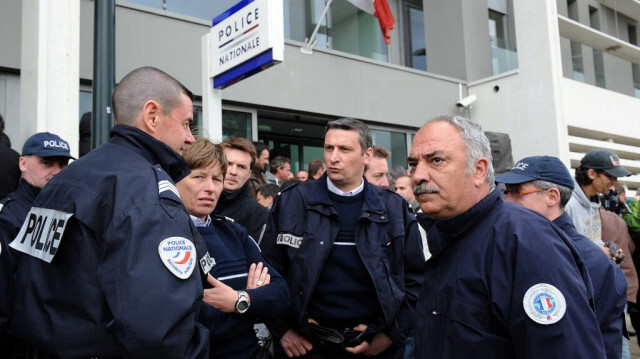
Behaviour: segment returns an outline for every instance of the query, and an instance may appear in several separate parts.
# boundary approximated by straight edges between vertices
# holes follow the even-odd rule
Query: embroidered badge
[[[72,213],[68,213],[52,209],[33,207],[27,215],[24,223],[15,239],[10,243],[10,247],[28,255],[38,258],[48,263],[52,261],[62,240],[62,237]]]
[[[303,237],[294,236],[294,235],[287,233],[280,233],[277,238],[277,244],[282,245],[286,245],[295,248],[300,248],[301,242],[302,244]]]
[[[526,313],[532,320],[540,324],[547,325],[556,323],[562,319],[566,311],[566,302],[562,293],[555,287],[549,284],[543,283],[539,283],[529,288],[525,294],[523,300],[523,306]]]
[[[158,247],[159,254],[162,261],[172,274],[179,278],[184,279],[188,278],[192,273],[196,265],[196,250],[194,244],[188,239],[180,237],[171,237],[163,240]]]

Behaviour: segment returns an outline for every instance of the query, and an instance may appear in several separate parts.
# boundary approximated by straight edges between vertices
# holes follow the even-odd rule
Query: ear
[[[153,100],[149,100],[143,105],[143,109],[141,115],[142,121],[140,129],[150,134],[155,134],[158,130],[158,126],[161,120],[159,116],[161,114],[161,110],[160,106],[157,102]]]
[[[482,157],[476,161],[475,166],[473,170],[474,184],[476,187],[480,187],[486,183],[488,173],[489,163],[488,159]]]
[[[274,198],[273,196],[270,196],[266,197],[266,199],[268,204],[272,204],[274,202]]]
[[[557,205],[560,201],[560,194],[558,189],[556,188],[551,188],[546,191],[547,193],[547,198],[546,203],[548,207],[553,207]]]
[[[20,156],[19,159],[19,167],[21,172],[26,172],[26,164],[27,160],[26,157],[22,156]]]
[[[587,176],[592,180],[594,180],[598,175],[598,173],[593,169],[588,169],[587,172]]]
[[[371,157],[372,159],[373,153],[373,149],[370,147],[365,150],[364,157],[364,164],[365,166],[369,164]]]

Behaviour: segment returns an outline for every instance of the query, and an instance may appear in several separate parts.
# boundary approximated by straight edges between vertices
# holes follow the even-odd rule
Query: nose
[[[59,162],[55,162],[51,168],[53,176],[54,175],[58,174],[65,166],[61,165]]]
[[[381,187],[386,188],[388,188],[390,185],[388,178],[385,175],[382,179],[381,183]]]
[[[230,174],[235,175],[237,172],[237,165],[233,164],[229,164],[227,168],[227,174]]]
[[[204,191],[208,193],[213,193],[214,191],[214,184],[213,179],[209,178],[211,179],[207,179],[204,184]]]
[[[195,139],[190,129],[190,128],[187,127],[185,131],[186,132],[185,143],[188,144],[193,144],[195,141]]]
[[[328,156],[331,163],[335,163],[339,161],[339,155],[338,151],[334,151],[336,150],[332,151],[331,151]]]
[[[428,172],[427,166],[421,161],[419,161],[411,171],[411,176],[412,184],[418,184],[424,181],[425,182],[429,182],[430,180],[430,176]]]

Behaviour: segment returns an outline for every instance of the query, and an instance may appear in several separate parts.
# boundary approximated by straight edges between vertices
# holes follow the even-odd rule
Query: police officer
[[[506,184],[505,199],[540,213],[559,227],[570,237],[585,263],[593,285],[596,314],[606,350],[607,358],[620,358],[621,354],[627,282],[620,268],[611,261],[607,256],[603,254],[599,247],[583,235],[578,233],[570,217],[564,211],[565,206],[571,197],[574,186],[574,182],[567,168],[558,158],[549,156],[534,156],[521,159],[509,172],[496,176],[496,181]]]
[[[193,117],[191,92],[169,75],[153,67],[142,67],[131,72],[120,81],[112,96],[116,124],[111,131],[111,140],[73,163],[51,180],[39,195],[11,247],[23,253],[17,269],[15,306],[9,333],[28,342],[30,354],[36,352],[38,357],[79,357],[202,358],[208,353],[208,331],[196,321],[203,293],[201,274],[211,268],[205,244],[197,234],[181,202],[175,184],[189,173],[180,154],[183,148],[194,141],[189,126]]]
[[[305,355],[309,358],[360,358],[366,355],[382,358],[395,358],[402,355],[405,339],[413,331],[415,299],[420,285],[424,258],[416,221],[405,200],[393,192],[371,184],[363,177],[364,167],[372,156],[370,129],[360,121],[344,118],[328,123],[325,135],[324,154],[327,172],[317,180],[299,183],[283,190],[274,203],[261,246],[265,258],[288,280],[291,296],[291,306],[286,317],[266,323],[288,357]]]
[[[1,272],[0,277],[0,352],[8,353],[7,343],[2,339],[7,328],[13,291],[13,273],[15,269],[17,258],[8,245],[15,237],[23,223],[26,216],[33,203],[34,199],[47,182],[63,169],[73,157],[71,156],[69,144],[58,136],[48,132],[42,132],[33,135],[27,139],[23,146],[22,155],[18,160],[21,176],[16,190],[0,201],[0,268]]]
[[[578,253],[563,232],[545,218],[519,206],[503,202],[500,191],[495,189],[489,142],[479,125],[461,117],[444,116],[428,121],[415,136],[409,159],[414,192],[423,212],[417,215],[421,226],[425,228],[432,257],[425,264],[425,277],[416,309],[416,358],[535,358],[552,357],[575,358],[603,358],[605,354],[603,342],[587,291],[590,282]]]

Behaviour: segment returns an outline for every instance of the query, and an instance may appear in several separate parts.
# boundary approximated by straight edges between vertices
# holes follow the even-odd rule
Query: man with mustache
[[[254,145],[246,139],[232,136],[224,140],[221,144],[228,162],[226,173],[224,180],[223,192],[214,211],[214,214],[229,217],[246,228],[250,236],[257,242],[260,238],[266,222],[268,214],[268,210],[257,202],[256,198],[251,193],[249,188],[250,184],[251,170],[256,160],[256,153]]]
[[[370,161],[373,150],[370,130],[366,125],[356,119],[344,118],[328,123],[325,134],[324,149],[326,173],[318,179],[289,186],[281,192],[273,205],[261,247],[265,258],[286,278],[290,288],[291,304],[287,316],[267,324],[275,338],[279,339],[279,355],[291,357],[320,358],[361,358],[367,356],[378,358],[401,358],[406,338],[412,333],[414,322],[414,306],[424,263],[421,241],[414,215],[405,200],[398,195],[368,182],[363,176],[365,165]]]
[[[552,357],[575,358],[605,358],[604,344],[591,304],[593,290],[586,269],[570,239],[557,227],[540,215],[511,203],[504,202],[495,186],[489,142],[478,124],[459,117],[441,116],[427,122],[415,136],[408,160],[415,194],[423,213],[418,215],[419,224],[426,230],[431,257],[426,263],[423,284],[416,309],[416,358],[535,358]]]

